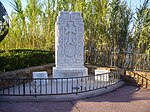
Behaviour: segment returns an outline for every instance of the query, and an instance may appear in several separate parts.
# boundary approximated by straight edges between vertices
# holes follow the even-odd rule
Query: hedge
[[[13,49],[15,50],[1,51],[0,52],[0,69],[1,73],[3,71],[9,71],[19,69],[26,68],[28,67],[41,65],[50,63],[54,63],[54,52],[51,51],[39,50],[22,49]]]

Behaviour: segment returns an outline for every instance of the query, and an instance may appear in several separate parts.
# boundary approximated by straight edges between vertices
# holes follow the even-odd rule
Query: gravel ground
[[[132,86],[124,86],[120,88],[110,93],[109,93],[99,96],[86,99],[78,100],[74,101],[58,102],[0,102],[0,112],[150,112],[150,90],[146,90],[137,88]]]

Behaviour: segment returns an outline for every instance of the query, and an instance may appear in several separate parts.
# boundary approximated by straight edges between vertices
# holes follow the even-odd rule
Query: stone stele
[[[53,77],[56,78],[62,78],[75,77],[86,76],[88,75],[88,71],[87,68],[84,67],[84,26],[82,18],[80,12],[74,12],[60,11],[58,17],[57,16],[57,21],[55,24],[55,61],[56,67],[53,67]]]

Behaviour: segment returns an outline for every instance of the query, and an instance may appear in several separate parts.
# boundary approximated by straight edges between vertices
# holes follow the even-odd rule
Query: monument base
[[[76,68],[65,68],[57,67],[53,67],[53,78],[67,78],[78,77],[87,76],[88,74],[88,69],[86,67]]]

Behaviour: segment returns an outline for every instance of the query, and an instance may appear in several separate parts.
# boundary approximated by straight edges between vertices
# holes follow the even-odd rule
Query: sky
[[[14,11],[15,10],[11,7],[11,3],[10,2],[14,0],[0,0],[1,2],[4,6],[8,13],[9,16],[13,10]],[[137,7],[139,7],[140,4],[144,2],[144,0],[124,0],[122,1],[127,1],[127,2],[129,5],[131,1],[131,5],[133,10]],[[26,0],[22,0],[23,5],[25,6],[26,4]],[[150,6],[150,5],[149,4],[149,6]]]
[[[10,2],[14,1],[12,0],[0,0],[1,2],[4,6],[8,14],[9,16],[13,10],[14,12],[14,9],[12,7]],[[26,0],[21,0],[23,4],[24,6],[26,2]]]

